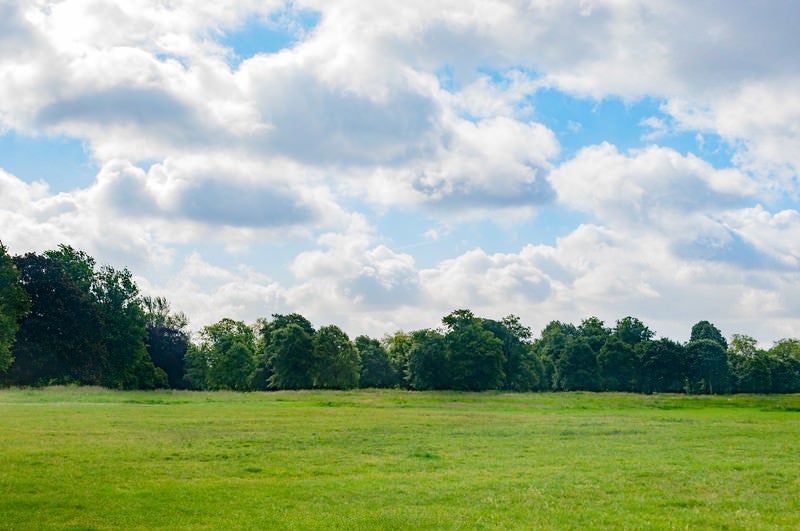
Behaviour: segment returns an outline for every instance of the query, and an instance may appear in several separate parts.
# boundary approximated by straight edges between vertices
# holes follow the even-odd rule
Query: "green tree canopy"
[[[254,350],[255,350],[255,332],[243,322],[225,318],[218,322],[203,328],[199,334],[200,344],[189,348],[187,355],[187,377],[194,387],[213,389],[249,390],[252,374],[255,368]]]
[[[279,389],[308,389],[312,387],[315,367],[313,336],[308,333],[310,329],[294,322],[288,322],[283,326],[272,330],[266,351],[272,367],[272,374],[268,382],[270,388]]]
[[[101,316],[96,305],[88,293],[78,287],[59,262],[44,255],[29,253],[23,256],[14,257],[13,261],[20,275],[21,284],[31,302],[30,312],[22,319],[12,351],[15,359],[9,370],[9,375],[15,383],[25,385],[46,385],[52,383],[100,384],[107,361],[107,351],[102,337]]]
[[[688,374],[689,392],[696,393],[717,394],[727,392],[729,383],[729,371],[726,351],[719,342],[711,339],[696,339],[688,343],[685,349],[688,365]]]
[[[482,320],[476,317],[468,310],[457,310],[441,319],[447,330],[445,337],[447,345],[452,384],[454,389],[476,391],[502,388],[505,381],[503,342],[489,330],[484,328]]]
[[[315,361],[314,380],[314,387],[334,389],[350,389],[358,386],[360,371],[360,359],[357,351],[345,333],[338,326],[330,325],[320,328],[313,340]]]
[[[0,374],[5,373],[13,361],[11,348],[15,341],[20,321],[30,308],[30,300],[20,282],[19,272],[8,254],[5,246],[0,241]]]
[[[726,340],[719,329],[714,325],[707,321],[703,320],[695,324],[691,329],[690,342],[702,339],[708,339],[717,342],[725,350],[729,347]]]
[[[444,336],[436,330],[425,329],[416,331],[411,334],[411,346],[408,356],[409,383],[411,388],[417,390],[427,390],[446,389],[451,386],[450,368],[448,364],[447,349]]]
[[[640,354],[641,364],[641,374],[640,389],[647,393],[658,392],[658,393],[669,392],[675,393],[683,391],[685,382],[687,369],[684,348],[681,344],[666,338],[662,338],[658,340],[648,341],[641,344]]]
[[[594,352],[586,340],[576,337],[572,337],[567,340],[561,355],[555,363],[555,380],[558,388],[567,391],[581,390],[596,391],[600,389],[600,378],[597,360]]]
[[[399,384],[399,378],[389,359],[388,354],[381,342],[377,340],[364,335],[356,337],[355,345],[361,360],[361,372],[359,382],[359,386],[363,388],[390,388]]]

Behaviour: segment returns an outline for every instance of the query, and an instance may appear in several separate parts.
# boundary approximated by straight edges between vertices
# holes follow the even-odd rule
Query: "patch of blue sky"
[[[583,223],[589,222],[589,218],[583,213],[571,211],[554,206],[537,207],[537,214],[527,222],[510,225],[482,219],[454,224],[441,224],[432,216],[423,216],[417,211],[394,209],[370,219],[382,237],[382,242],[395,252],[409,254],[414,257],[416,267],[420,269],[434,267],[442,261],[454,258],[472,249],[480,248],[488,254],[518,252],[527,245],[555,245],[558,238],[568,235]]]
[[[541,88],[523,99],[517,106],[520,116],[543,124],[555,132],[562,147],[561,155],[554,163],[571,159],[581,148],[606,142],[615,145],[621,152],[653,145],[672,148],[685,155],[691,153],[707,161],[717,168],[731,167],[735,148],[717,135],[706,132],[681,130],[668,115],[661,110],[664,100],[656,98],[643,98],[633,101],[610,97],[600,100],[579,97],[551,88]],[[532,79],[539,77],[537,73],[521,69],[499,70],[488,68],[478,68],[478,73],[500,87],[509,86],[512,81],[511,73],[520,73]],[[459,83],[452,68],[446,66],[435,72],[442,88],[451,92],[459,89]]]
[[[274,12],[267,17],[263,16],[250,16],[243,25],[224,34],[218,42],[222,45],[233,50],[235,56],[230,59],[231,66],[238,66],[241,62],[258,54],[272,54],[294,46],[316,27],[320,20],[320,13],[314,11],[290,9]]]
[[[583,147],[607,142],[617,147],[621,152],[653,145],[671,148],[684,155],[691,153],[707,161],[717,168],[730,167],[735,149],[716,134],[682,130],[676,127],[671,118],[661,111],[662,99],[646,98],[631,102],[616,98],[606,98],[602,100],[579,98],[554,89],[542,89],[531,95],[526,103],[534,107],[534,119],[555,131],[562,148],[560,160],[570,159]]]
[[[83,143],[79,140],[65,137],[25,136],[14,131],[10,131],[0,137],[0,167],[26,182],[44,181],[48,183],[51,191],[55,193],[69,191],[90,186],[94,182],[98,169],[87,153]]]

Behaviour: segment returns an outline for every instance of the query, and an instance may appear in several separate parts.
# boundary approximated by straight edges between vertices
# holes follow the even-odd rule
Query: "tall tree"
[[[184,313],[172,312],[169,302],[164,297],[142,297],[142,303],[145,314],[145,319],[147,335],[146,340],[146,347],[153,364],[165,372],[168,380],[169,388],[184,389],[188,383],[184,380],[185,366],[185,358],[189,343],[188,320]]]
[[[445,337],[448,350],[453,389],[477,391],[501,388],[505,381],[503,343],[495,334],[483,327],[482,320],[476,317],[468,310],[457,310],[441,319],[447,330]]]
[[[361,360],[361,372],[359,380],[359,386],[363,388],[390,388],[396,386],[399,382],[397,374],[389,360],[388,353],[382,344],[376,339],[361,335],[356,338],[355,345]]]
[[[556,370],[555,371],[556,364],[565,350],[568,339],[578,337],[578,330],[572,323],[563,323],[559,321],[551,321],[542,331],[539,339],[535,340],[533,344],[533,351],[542,362],[543,370],[543,388],[547,388],[558,389]]]
[[[444,336],[437,331],[427,329],[415,331],[411,335],[411,346],[408,357],[408,364],[409,382],[410,388],[417,390],[437,390],[450,388],[451,382],[451,377],[448,364],[447,349]]]
[[[625,342],[616,335],[608,338],[602,346],[597,356],[597,361],[600,373],[601,383],[601,389],[608,391],[620,391],[631,392],[637,389],[640,371],[639,358],[636,351],[636,347]]]
[[[625,343],[634,347],[640,343],[649,340],[654,336],[654,332],[647,327],[644,323],[635,317],[628,316],[617,321],[614,330],[612,334]]]
[[[315,360],[314,381],[314,387],[334,389],[351,389],[357,387],[360,373],[360,359],[358,353],[346,334],[338,326],[330,325],[319,329],[313,339]]]
[[[411,335],[402,331],[398,331],[391,335],[388,335],[383,338],[382,343],[386,350],[391,364],[397,375],[398,375],[400,387],[404,389],[410,389],[412,386],[411,382],[410,353],[413,343]]]
[[[714,325],[707,321],[703,320],[695,324],[691,329],[690,342],[702,339],[708,339],[716,342],[725,350],[727,350],[728,345],[726,340],[719,329]]]
[[[597,359],[594,352],[586,340],[578,337],[571,337],[567,341],[561,354],[555,363],[555,380],[558,388],[567,391],[580,390],[597,391],[600,387],[600,379]]]
[[[800,392],[800,340],[794,339],[784,339],[775,343],[768,352],[770,363],[770,370],[772,386],[772,392],[779,393],[795,393]]]
[[[19,322],[30,308],[30,301],[21,284],[19,273],[7,251],[6,247],[0,241],[0,374],[4,373],[14,360],[10,349],[14,343],[19,326]]]
[[[277,331],[285,328],[292,323],[301,328],[308,337],[310,342],[316,332],[310,321],[299,313],[283,314],[274,313],[271,320],[260,320],[256,325],[260,338],[256,351],[256,368],[251,379],[251,383],[254,389],[263,390],[273,387],[287,375],[280,375],[274,380],[274,357],[278,351],[272,348],[273,334]],[[302,353],[294,348],[293,353],[299,357],[296,363],[303,367],[303,359],[311,358],[313,354],[310,349]],[[295,382],[297,375],[289,376],[289,381]],[[311,386],[304,383],[302,388]],[[310,373],[304,370],[307,374],[310,378]],[[289,385],[296,386],[296,382]],[[285,348],[284,344],[279,350]],[[282,363],[288,361],[282,359]]]
[[[52,383],[66,383],[99,384],[106,364],[107,353],[101,332],[101,318],[96,305],[88,293],[78,287],[60,263],[44,255],[29,253],[23,256],[14,257],[13,261],[20,275],[21,285],[31,302],[30,312],[21,320],[16,342],[12,350],[15,360],[9,371],[10,380],[23,385],[46,385]]]
[[[687,369],[683,345],[666,338],[662,338],[658,340],[648,341],[641,344],[640,354],[641,372],[640,389],[647,393],[680,392],[684,390]]]
[[[729,371],[726,351],[719,342],[711,339],[695,339],[687,344],[685,349],[688,365],[688,375],[689,391],[693,393],[717,394],[727,392],[729,383]]]
[[[142,307],[138,288],[129,269],[117,270],[109,266],[104,266],[96,274],[93,290],[101,318],[103,340],[108,354],[102,382],[108,387],[130,389],[138,388],[143,389],[168,386],[168,378],[166,373],[154,365],[147,350],[145,341],[148,337],[145,312]]]
[[[268,344],[265,350],[272,366],[272,374],[268,382],[269,388],[280,389],[308,389],[312,387],[315,367],[315,361],[313,347],[313,336],[308,333],[309,329],[294,322],[289,322],[283,326],[272,330]]]
[[[596,317],[591,317],[582,321],[577,330],[577,335],[586,341],[595,353],[598,354],[603,346],[612,334],[611,330],[605,326],[604,322]]]
[[[523,392],[539,389],[543,371],[540,359],[533,352],[531,346],[531,330],[522,324],[519,317],[511,314],[500,321],[481,319],[481,326],[492,333],[503,342],[503,348],[505,381],[503,385],[504,389]]]
[[[203,328],[200,333],[200,344],[188,351],[192,358],[187,358],[187,374],[197,385],[199,377],[205,372],[205,384],[207,389],[227,389],[243,391],[249,389],[252,374],[255,368],[255,332],[243,322],[225,318],[218,322]]]
[[[772,384],[770,361],[768,354],[757,346],[757,342],[754,338],[743,335],[735,334],[732,339],[727,352],[733,388],[734,392],[761,393],[771,392]]]

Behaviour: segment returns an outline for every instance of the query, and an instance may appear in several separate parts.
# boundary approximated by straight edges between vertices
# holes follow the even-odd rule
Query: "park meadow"
[[[788,529],[800,527],[800,484],[796,462],[800,451],[800,395],[689,396],[680,394],[448,392],[413,392],[400,390],[296,391],[254,393],[174,391],[114,391],[100,388],[73,386],[0,390],[0,529],[521,529],[651,528],[656,529]]]

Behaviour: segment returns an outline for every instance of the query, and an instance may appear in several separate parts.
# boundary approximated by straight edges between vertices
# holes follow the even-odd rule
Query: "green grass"
[[[800,396],[689,397],[670,395],[583,394],[419,393],[384,391],[254,393],[118,392],[89,388],[0,391],[0,529],[192,528],[365,529],[652,528],[783,529],[800,528]]]

